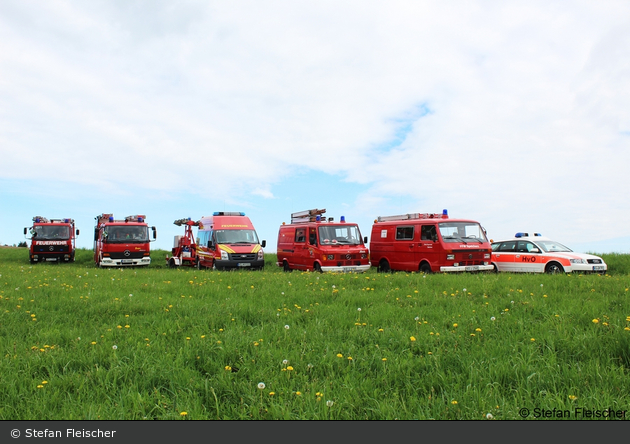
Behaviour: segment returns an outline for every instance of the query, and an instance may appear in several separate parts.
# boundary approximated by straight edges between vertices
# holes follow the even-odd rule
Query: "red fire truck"
[[[378,217],[373,224],[370,242],[371,262],[381,272],[387,272],[391,270],[418,271],[425,273],[438,272],[482,271],[492,270],[491,257],[492,250],[483,228],[477,221],[462,219],[449,219],[447,209],[440,213],[414,213],[395,216]]]
[[[291,224],[283,223],[279,230],[277,249],[277,265],[288,271],[295,269],[322,272],[366,272],[370,267],[370,255],[366,246],[367,238],[362,239],[358,225],[354,223],[347,223],[343,215],[337,223],[332,217],[327,220],[323,215],[326,210],[313,209],[291,214]]]
[[[96,222],[94,237],[94,260],[97,267],[147,266],[151,263],[150,252],[149,228],[143,215],[128,216],[123,220],[115,220],[112,214],[103,213],[95,218]],[[154,241],[156,238],[156,227],[151,227]]]
[[[250,219],[242,212],[214,212],[212,216],[205,216],[200,219],[198,227],[197,248],[198,259],[196,263],[199,269],[211,268],[218,269],[264,269],[264,249],[266,245],[266,241],[259,242],[259,238]]]
[[[47,261],[62,262],[74,262],[75,258],[75,236],[79,234],[79,230],[75,228],[75,223],[73,219],[49,219],[39,216],[33,217],[33,224],[30,228],[24,227],[24,233],[25,237],[30,231],[30,236],[31,244],[29,250],[30,262],[34,263]]]
[[[185,234],[182,236],[177,234],[174,238],[174,244],[172,250],[172,257],[166,256],[167,267],[174,268],[178,266],[199,266],[198,264],[197,245],[193,236],[192,229],[193,226],[199,226],[199,221],[192,221],[191,218],[175,220],[174,225],[180,226],[184,225],[185,229]]]

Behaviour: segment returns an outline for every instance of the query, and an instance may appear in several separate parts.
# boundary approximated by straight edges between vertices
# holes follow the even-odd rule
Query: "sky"
[[[0,245],[14,245],[24,240],[23,230],[37,216],[74,219],[80,231],[76,246],[92,250],[95,216],[112,212],[116,218],[142,213],[158,233],[152,248],[171,250],[174,236],[184,233],[173,221],[183,218],[199,219],[216,211],[243,211],[250,217],[268,252],[275,252],[279,226],[295,211],[326,208],[326,216],[358,223],[363,236],[368,236],[377,216],[448,211],[450,217],[478,220],[493,241],[511,237],[518,231],[537,231],[578,251],[630,253],[627,172],[630,162],[630,1],[369,1],[122,1],[1,0],[0,5]]]

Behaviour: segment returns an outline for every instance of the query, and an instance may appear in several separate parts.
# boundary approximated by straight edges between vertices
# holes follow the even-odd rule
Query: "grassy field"
[[[190,268],[166,269],[163,251],[152,252],[153,265],[144,269],[95,269],[90,250],[78,250],[76,264],[29,264],[26,249],[2,248],[0,252],[0,420],[71,419],[185,419],[331,419],[364,420],[454,419],[487,420],[555,418],[587,419],[585,411],[610,417],[630,409],[630,261],[627,255],[602,255],[610,267],[607,275],[431,274],[378,274],[374,269],[364,274],[284,273],[268,254],[265,271],[234,272],[200,271]]]

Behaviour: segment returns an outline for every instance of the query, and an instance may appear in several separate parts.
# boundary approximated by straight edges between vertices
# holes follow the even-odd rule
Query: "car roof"
[[[522,240],[526,240],[534,242],[537,241],[551,241],[552,239],[543,236],[538,233],[532,233],[531,237],[528,233],[523,233],[519,232],[512,238],[504,239],[496,241],[493,241],[490,243],[495,244],[501,242],[515,241]]]

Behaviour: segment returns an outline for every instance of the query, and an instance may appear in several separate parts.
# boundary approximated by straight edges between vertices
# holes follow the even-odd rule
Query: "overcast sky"
[[[77,246],[92,249],[95,216],[111,212],[118,218],[143,213],[159,233],[153,248],[171,249],[174,235],[184,232],[172,222],[185,216],[196,219],[216,211],[245,211],[268,244],[267,251],[275,251],[279,225],[295,211],[325,207],[328,216],[357,222],[366,237],[376,216],[448,210],[450,217],[479,220],[494,240],[513,236],[516,231],[536,231],[570,246],[601,252],[630,250],[628,179],[630,160],[630,1],[316,1],[109,1],[1,0],[0,5],[0,244],[18,244],[34,216],[75,219],[81,232]]]

